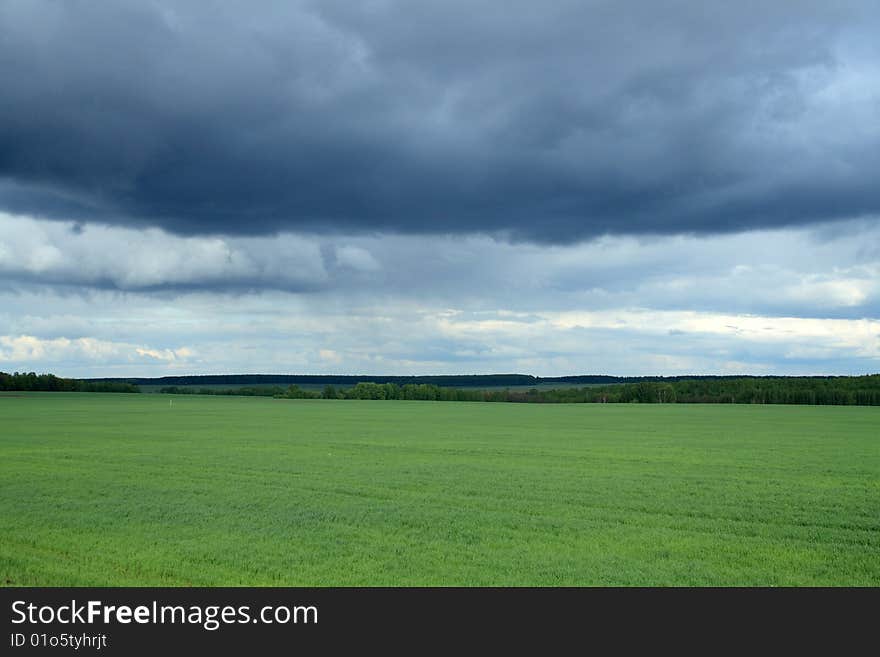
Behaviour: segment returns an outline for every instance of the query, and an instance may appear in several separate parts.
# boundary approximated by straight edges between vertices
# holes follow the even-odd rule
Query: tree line
[[[159,389],[158,393],[167,394],[206,395],[229,396],[245,396],[282,397],[290,391],[280,386],[270,386],[214,389],[210,388],[197,388],[193,386],[166,386]],[[297,386],[289,386],[294,389]]]
[[[349,388],[360,382],[394,383],[400,386],[411,384],[429,384],[441,387],[492,388],[524,388],[532,387],[606,385],[612,384],[650,382],[663,383],[691,380],[780,379],[792,380],[798,378],[823,379],[847,378],[830,376],[804,377],[775,377],[744,375],[690,375],[663,377],[657,376],[626,377],[606,375],[577,375],[553,377],[539,377],[521,374],[454,375],[315,375],[233,374],[229,375],[192,375],[145,378],[140,377],[85,379],[90,382],[125,382],[141,386],[178,387],[192,387],[219,386],[242,389],[256,387],[278,386],[284,388],[293,385],[315,387],[327,385]]]
[[[468,375],[429,375],[425,376],[405,375],[290,375],[260,374],[236,374],[234,375],[210,375],[170,376],[154,378],[113,378],[89,379],[95,381],[125,381],[133,384],[166,387],[192,387],[215,386],[236,387],[240,389],[256,386],[264,387],[276,385],[284,387],[291,385],[321,386],[328,385],[351,387],[362,381],[368,381],[378,383],[395,383],[399,385],[423,383],[446,387],[483,387],[528,386],[554,381],[565,382],[569,377],[547,380],[532,375],[514,374]],[[577,381],[583,383],[620,382],[617,377],[601,376],[573,377],[591,380]]]
[[[0,371],[0,391],[34,391],[57,392],[103,392],[126,393],[139,393],[140,389],[132,383],[121,381],[91,381],[63,378],[50,374],[37,374],[33,372],[22,373],[16,372],[11,374]]]
[[[710,403],[842,405],[880,405],[880,374],[856,377],[826,377],[804,378],[774,377],[722,379],[718,378],[682,379],[671,381],[642,381],[638,383],[566,388],[515,390],[478,390],[444,387],[428,384],[406,384],[402,386],[392,383],[360,382],[348,390],[327,384],[321,392],[304,390],[295,385],[282,392],[271,393],[277,398],[311,398],[338,399],[549,403]]]
[[[551,390],[545,391],[532,390],[525,394],[529,399],[523,401],[605,403],[717,403],[762,404],[847,405],[880,405],[880,374],[854,377],[755,377],[727,379],[682,379],[671,381],[643,381],[638,383]]]
[[[319,399],[399,400],[541,403],[725,403],[750,404],[880,405],[880,374],[862,376],[814,377],[698,377],[642,378],[636,382],[546,389],[533,388],[478,389],[460,388],[429,383],[408,383],[361,381],[348,388],[327,383],[321,391],[305,389],[296,384],[287,386],[253,386],[219,389],[173,386],[162,387],[159,392],[167,394],[181,394],[259,396],[283,399]],[[128,381],[64,379],[51,374],[19,373],[9,374],[0,372],[0,391],[140,392],[138,386]]]

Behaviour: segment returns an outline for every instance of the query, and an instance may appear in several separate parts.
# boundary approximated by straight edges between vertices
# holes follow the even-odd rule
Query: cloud
[[[377,271],[381,269],[381,265],[369,251],[363,248],[354,246],[342,246],[336,249],[336,262],[338,266],[348,268],[356,271],[369,272]]]
[[[877,131],[880,65],[877,42],[880,14],[876,2],[711,3],[459,1],[315,2],[225,3],[208,11],[202,5],[171,1],[56,2],[11,0],[0,5],[0,59],[17,74],[6,78],[0,108],[0,208],[14,213],[133,226],[153,226],[186,235],[266,235],[280,232],[445,234],[481,232],[534,241],[562,243],[603,234],[716,233],[876,215],[880,209],[880,191],[874,180],[880,149]],[[56,256],[45,251],[33,266],[44,266]]]
[[[518,312],[641,307],[779,316],[853,319],[880,316],[880,230],[880,221],[871,220],[823,225],[815,229],[764,230],[717,236],[605,237],[586,243],[552,246],[500,241],[484,236],[423,237],[398,235],[337,235],[320,237],[287,233],[263,237],[223,236],[178,236],[161,231],[42,220],[0,213],[0,275],[7,285],[42,285],[80,292],[89,288],[164,295],[169,302],[185,292],[228,292],[240,294],[269,289],[326,297],[333,303],[424,303],[470,311],[503,309]]]
[[[236,372],[374,374],[478,373],[516,371],[545,375],[588,373],[634,374],[735,373],[831,374],[877,372],[880,361],[880,223],[872,219],[794,229],[780,229],[707,236],[606,236],[583,244],[549,245],[498,240],[485,236],[439,236],[432,239],[398,234],[338,234],[322,236],[286,233],[270,236],[179,236],[158,229],[79,224],[0,214],[0,369],[52,371],[65,376],[158,376],[175,373],[232,373]]]
[[[53,291],[21,290],[17,294],[0,293],[0,369],[47,369],[66,376],[157,376],[174,373],[231,373],[235,372],[373,374],[482,373],[516,371],[545,375],[600,373],[633,375],[702,373],[863,374],[880,369],[880,320],[812,318],[645,308],[513,311],[505,308],[473,310],[385,296],[381,305],[369,297],[313,296],[276,291],[234,297],[223,293],[181,293],[172,307],[160,296],[96,290],[88,295],[59,295]]]
[[[318,354],[319,358],[335,365],[339,365],[343,363],[343,359],[341,355],[334,351],[329,349],[319,349]]]
[[[138,355],[148,357],[159,361],[174,362],[180,359],[185,359],[194,353],[188,348],[175,349],[177,350],[165,349],[161,350],[151,349],[136,348],[135,351]]]
[[[74,338],[60,337],[48,339],[30,335],[0,335],[0,363],[13,364],[11,369],[32,370],[36,368],[42,370],[48,365],[66,367],[73,365],[80,368],[98,365],[112,368],[121,364],[132,365],[142,364],[146,360],[155,360],[182,365],[195,355],[191,349],[184,347],[175,350],[165,349],[160,350],[140,347],[126,342],[104,340],[86,337]]]
[[[99,225],[47,222],[0,212],[0,273],[10,277],[53,284],[107,287],[123,290],[141,290],[195,287],[247,288],[256,286],[298,290],[318,289],[326,280],[327,276],[319,244],[313,240],[290,235],[272,238],[179,237],[156,228],[143,230]]]

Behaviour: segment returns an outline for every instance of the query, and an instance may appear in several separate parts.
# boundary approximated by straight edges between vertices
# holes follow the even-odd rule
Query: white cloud
[[[61,337],[51,338],[42,338],[30,335],[0,335],[0,362],[15,364],[15,369],[28,369],[43,368],[60,363],[90,366],[97,364],[136,364],[148,359],[164,361],[185,361],[196,354],[186,347],[175,349],[153,349],[124,342],[104,340],[86,337],[74,338]]]
[[[333,350],[327,349],[319,349],[318,353],[321,360],[329,362],[337,365],[342,363],[343,359],[342,355],[337,352]]]
[[[135,351],[138,355],[155,359],[161,361],[174,362],[180,359],[185,359],[194,353],[189,349],[183,348],[174,350],[170,349],[150,349],[136,348]]]
[[[140,290],[167,286],[224,287],[249,286],[291,288],[307,288],[322,284],[327,278],[318,242],[302,237],[287,235],[274,238],[192,237],[175,236],[155,228],[141,230],[92,224],[78,226],[70,222],[52,222],[0,213],[0,274],[57,284],[113,287],[125,290]]]
[[[874,272],[870,278],[849,278],[845,277],[829,280],[823,280],[819,277],[813,276],[806,276],[797,284],[788,286],[783,289],[783,294],[794,301],[814,304],[819,307],[856,307],[862,305],[870,298],[877,293],[879,272]]]

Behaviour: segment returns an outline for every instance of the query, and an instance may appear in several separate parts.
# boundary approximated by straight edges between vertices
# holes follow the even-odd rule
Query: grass
[[[0,575],[5,585],[769,585],[880,585],[880,409],[857,407],[666,405],[570,405],[292,400],[258,398],[37,393],[0,397]]]

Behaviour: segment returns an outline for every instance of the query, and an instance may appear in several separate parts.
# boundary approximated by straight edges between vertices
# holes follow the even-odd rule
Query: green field
[[[35,393],[0,397],[0,573],[8,585],[880,585],[880,409],[861,407],[593,404],[533,404],[339,401],[117,394]]]

